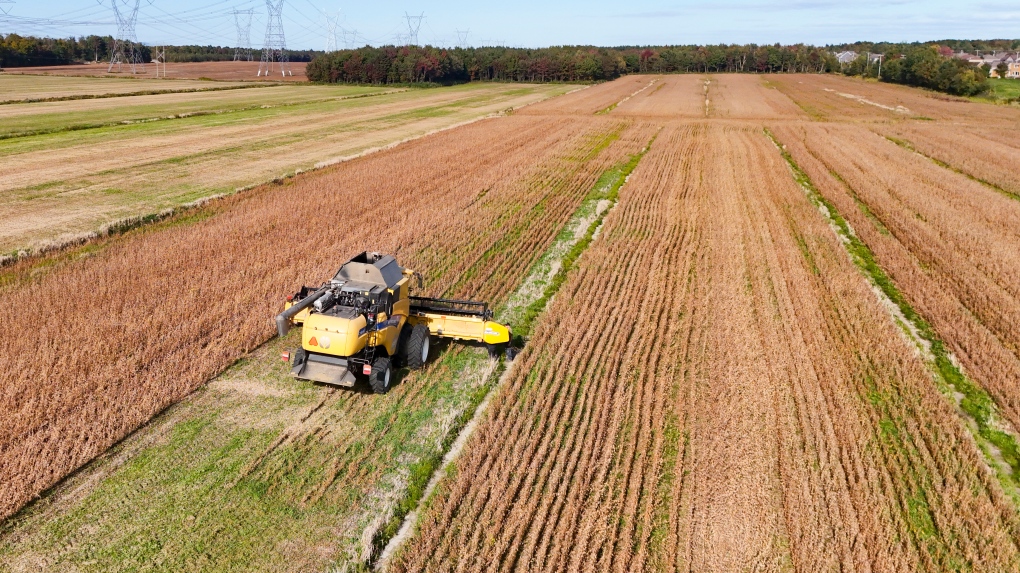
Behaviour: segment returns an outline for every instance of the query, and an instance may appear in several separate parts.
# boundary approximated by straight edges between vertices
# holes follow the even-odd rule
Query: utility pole
[[[322,10],[323,15],[326,20],[327,34],[327,43],[326,52],[328,53],[337,51],[337,45],[336,32],[341,14],[341,10],[337,10],[336,16],[332,16],[324,10]]]
[[[263,50],[258,75],[268,77],[278,62],[280,71],[282,76],[292,75],[286,51],[286,44],[282,20],[282,9],[286,0],[277,0],[274,4],[273,0],[266,0],[268,18]]]
[[[16,3],[15,0],[0,0],[0,12],[3,12],[4,15],[9,15],[11,10],[13,9],[13,5]]]
[[[460,29],[454,31],[458,38],[458,47],[462,48],[466,48],[468,34],[470,33],[470,30],[461,31]]]
[[[139,7],[139,0],[134,0],[132,8],[129,4],[130,0],[111,0],[111,5],[113,9],[118,28],[115,38],[108,72],[111,72],[116,65],[119,73],[125,63],[131,66],[131,72],[135,75],[140,67],[144,71],[141,55],[137,45],[136,26]]]
[[[254,8],[247,10],[235,10],[233,11],[237,33],[237,40],[234,57],[234,61],[253,61],[253,56],[250,38],[250,31],[254,12]]]
[[[405,19],[406,17],[409,32],[408,37],[408,44],[418,46],[418,35],[421,24],[425,17],[424,12],[417,16],[413,16],[405,12]]]

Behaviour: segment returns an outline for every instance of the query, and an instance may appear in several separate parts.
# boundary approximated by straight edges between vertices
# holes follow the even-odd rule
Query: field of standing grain
[[[825,76],[631,76],[530,105],[517,113],[454,128],[277,184],[261,186],[156,224],[0,268],[0,351],[11,363],[0,375],[2,420],[0,463],[0,570],[222,570],[293,571],[370,568],[391,571],[1008,571],[1020,568],[1020,397],[1015,386],[1020,374],[1020,205],[1010,159],[1020,148],[995,127],[1020,125],[1019,111],[904,88]],[[294,338],[270,341],[272,316],[296,284],[321,282],[349,252],[385,250],[424,274],[429,294],[487,299],[527,342],[516,361],[490,360],[481,349],[446,344],[425,371],[404,374],[393,392],[383,396],[315,386],[291,379],[277,356]],[[404,92],[356,98],[379,122],[412,103]],[[184,109],[220,109],[236,100],[216,92],[175,102]],[[328,135],[357,120],[339,113],[320,127],[324,150],[343,145]],[[112,120],[145,113],[83,99]],[[70,314],[61,306],[22,308],[85,291]],[[238,98],[297,88],[276,86],[238,90]]]

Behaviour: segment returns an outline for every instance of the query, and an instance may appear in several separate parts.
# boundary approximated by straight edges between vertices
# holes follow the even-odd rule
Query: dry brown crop
[[[1010,569],[1018,560],[1016,513],[982,465],[981,454],[814,207],[793,181],[781,157],[759,129],[696,124],[667,128],[632,177],[600,235],[561,290],[516,369],[422,519],[420,530],[394,565],[397,571],[498,571],[783,570],[944,571],[962,564],[984,572]]]
[[[891,126],[878,129],[881,134],[891,138],[903,146],[914,150],[964,173],[972,178],[986,182],[1008,193],[1020,198],[1020,147],[1014,130],[992,121],[985,124],[977,124],[946,129],[946,125],[919,123]]]
[[[498,298],[508,293],[585,196],[603,170],[636,152],[649,138],[648,127],[624,134],[625,122],[609,119],[510,118],[482,123],[431,137],[316,174],[231,197],[199,213],[198,223],[186,219],[106,243],[91,257],[36,272],[37,262],[20,262],[9,273],[14,281],[0,292],[0,354],[8,358],[0,382],[0,407],[7,413],[0,422],[0,516],[8,514],[265,340],[273,332],[270,319],[285,294],[301,284],[324,280],[342,258],[367,247],[398,253],[406,264],[426,271],[432,292]],[[567,170],[560,157],[586,153]]]
[[[644,89],[648,83],[640,87],[644,90],[628,98],[611,111],[612,115],[642,116],[659,119],[666,117],[700,118],[705,116],[705,97],[704,86],[707,78],[695,75],[659,76],[654,84]]]
[[[709,100],[710,117],[734,119],[800,119],[808,117],[791,100],[757,75],[745,75],[731,74],[712,77],[708,86],[707,96]]]
[[[871,132],[859,127],[803,125],[780,128],[777,133],[828,199],[844,214],[913,306],[927,319],[968,371],[992,394],[1014,427],[1020,427],[1020,343],[1020,202],[954,173]]]
[[[769,82],[794,101],[808,114],[814,118],[823,120],[897,122],[911,120],[992,123],[1004,128],[1020,121],[1020,116],[1015,109],[975,102],[966,99],[894,84],[878,83],[845,77],[810,74],[783,74],[769,77]]]
[[[526,108],[522,113],[530,115],[552,114],[589,115],[608,110],[630,96],[647,88],[657,78],[654,76],[624,77],[617,81],[595,85],[581,89],[570,98],[555,98]]]

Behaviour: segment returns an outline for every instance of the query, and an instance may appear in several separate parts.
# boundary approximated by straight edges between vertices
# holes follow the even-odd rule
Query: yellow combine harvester
[[[356,256],[343,265],[332,279],[317,289],[306,287],[288,297],[284,311],[276,317],[279,337],[285,337],[292,325],[302,326],[302,348],[294,353],[284,352],[283,359],[292,362],[291,376],[343,387],[354,387],[358,374],[367,376],[373,392],[384,393],[390,389],[394,362],[398,360],[411,369],[422,368],[428,359],[432,336],[485,343],[493,355],[511,341],[511,328],[494,321],[486,303],[458,300],[410,296],[411,278],[417,278],[420,287],[421,275],[399,266],[393,256],[366,252]]]

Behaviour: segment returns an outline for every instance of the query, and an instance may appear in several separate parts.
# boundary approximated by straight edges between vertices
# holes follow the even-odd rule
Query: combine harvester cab
[[[294,353],[284,352],[283,359],[292,363],[291,373],[294,377],[342,387],[354,387],[359,375],[367,376],[374,393],[385,393],[390,389],[394,370],[398,362],[412,369],[422,368],[428,360],[432,337],[486,343],[492,355],[511,340],[511,328],[494,321],[486,303],[460,300],[414,297],[410,295],[411,279],[416,273],[400,266],[391,255],[364,252],[346,262],[332,279],[317,289],[305,287],[288,298],[283,311],[276,319],[279,336],[285,337],[292,325],[301,327],[301,348]]]

